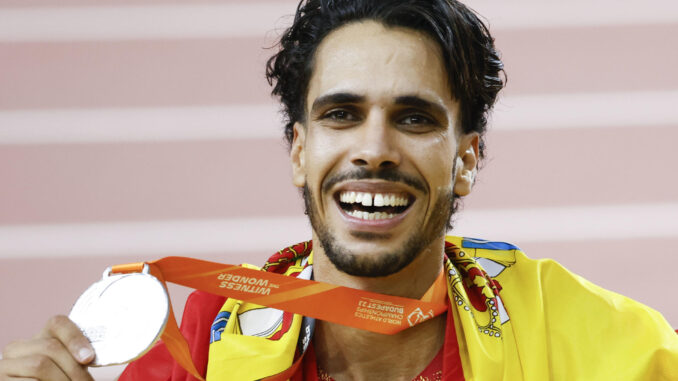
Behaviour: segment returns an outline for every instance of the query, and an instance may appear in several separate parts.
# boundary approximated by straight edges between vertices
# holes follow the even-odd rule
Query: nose
[[[355,142],[354,149],[350,157],[352,164],[372,170],[376,170],[393,168],[400,165],[401,157],[395,143],[396,133],[395,129],[390,128],[384,117],[380,114],[376,115],[374,114],[369,116],[363,125],[359,130],[361,132]]]

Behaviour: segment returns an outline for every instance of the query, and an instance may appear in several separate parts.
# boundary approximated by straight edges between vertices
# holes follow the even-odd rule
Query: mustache
[[[356,180],[379,179],[392,182],[400,182],[420,191],[426,193],[427,189],[426,185],[419,179],[410,175],[401,172],[394,168],[383,169],[375,171],[360,167],[350,170],[350,171],[339,173],[327,178],[322,187],[322,193],[326,192],[335,185],[341,182],[351,180]]]

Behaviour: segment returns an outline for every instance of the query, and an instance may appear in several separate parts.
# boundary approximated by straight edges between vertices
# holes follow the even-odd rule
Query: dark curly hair
[[[440,45],[454,98],[460,103],[461,123],[464,133],[477,132],[481,135],[479,156],[483,157],[484,147],[483,137],[487,123],[487,114],[494,104],[498,93],[504,86],[505,76],[499,55],[494,46],[494,40],[486,26],[472,10],[456,0],[302,0],[297,8],[293,25],[283,33],[279,43],[279,51],[267,61],[266,76],[273,88],[272,95],[280,97],[285,117],[285,138],[290,145],[293,138],[293,126],[295,122],[304,122],[306,109],[305,100],[314,63],[314,54],[321,41],[332,31],[348,23],[364,20],[374,20],[390,27],[406,27],[426,33]]]

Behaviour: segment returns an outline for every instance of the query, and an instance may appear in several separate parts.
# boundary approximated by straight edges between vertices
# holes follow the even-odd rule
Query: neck
[[[376,380],[380,379],[408,381],[413,379],[424,370],[442,347],[444,340],[445,325],[446,321],[444,314],[394,335],[384,335],[322,321],[317,322],[314,338],[314,344],[318,366],[330,375],[335,381],[352,380]]]
[[[431,361],[443,345],[446,319],[444,314],[394,335],[385,335],[317,320],[314,344],[318,365],[336,381],[347,380],[369,380],[373,379],[410,380],[417,376]],[[418,299],[422,297],[436,279],[442,269],[444,252],[444,237],[423,249],[414,261],[397,273],[383,277],[369,278],[352,276],[337,270],[324,254],[323,249],[314,243],[314,278],[319,281],[386,294]]]

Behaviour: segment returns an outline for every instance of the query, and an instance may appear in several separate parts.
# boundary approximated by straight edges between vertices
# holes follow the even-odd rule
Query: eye
[[[327,112],[321,116],[321,120],[322,119],[334,122],[353,122],[359,119],[355,113],[349,110],[345,109],[334,109]]]
[[[435,124],[435,121],[431,118],[424,115],[418,114],[412,114],[404,117],[400,119],[399,123],[403,125],[430,125]]]
[[[415,133],[425,133],[436,130],[440,127],[440,123],[433,117],[426,113],[424,113],[418,110],[410,110],[412,111],[401,114],[395,121],[399,128],[406,132]]]

